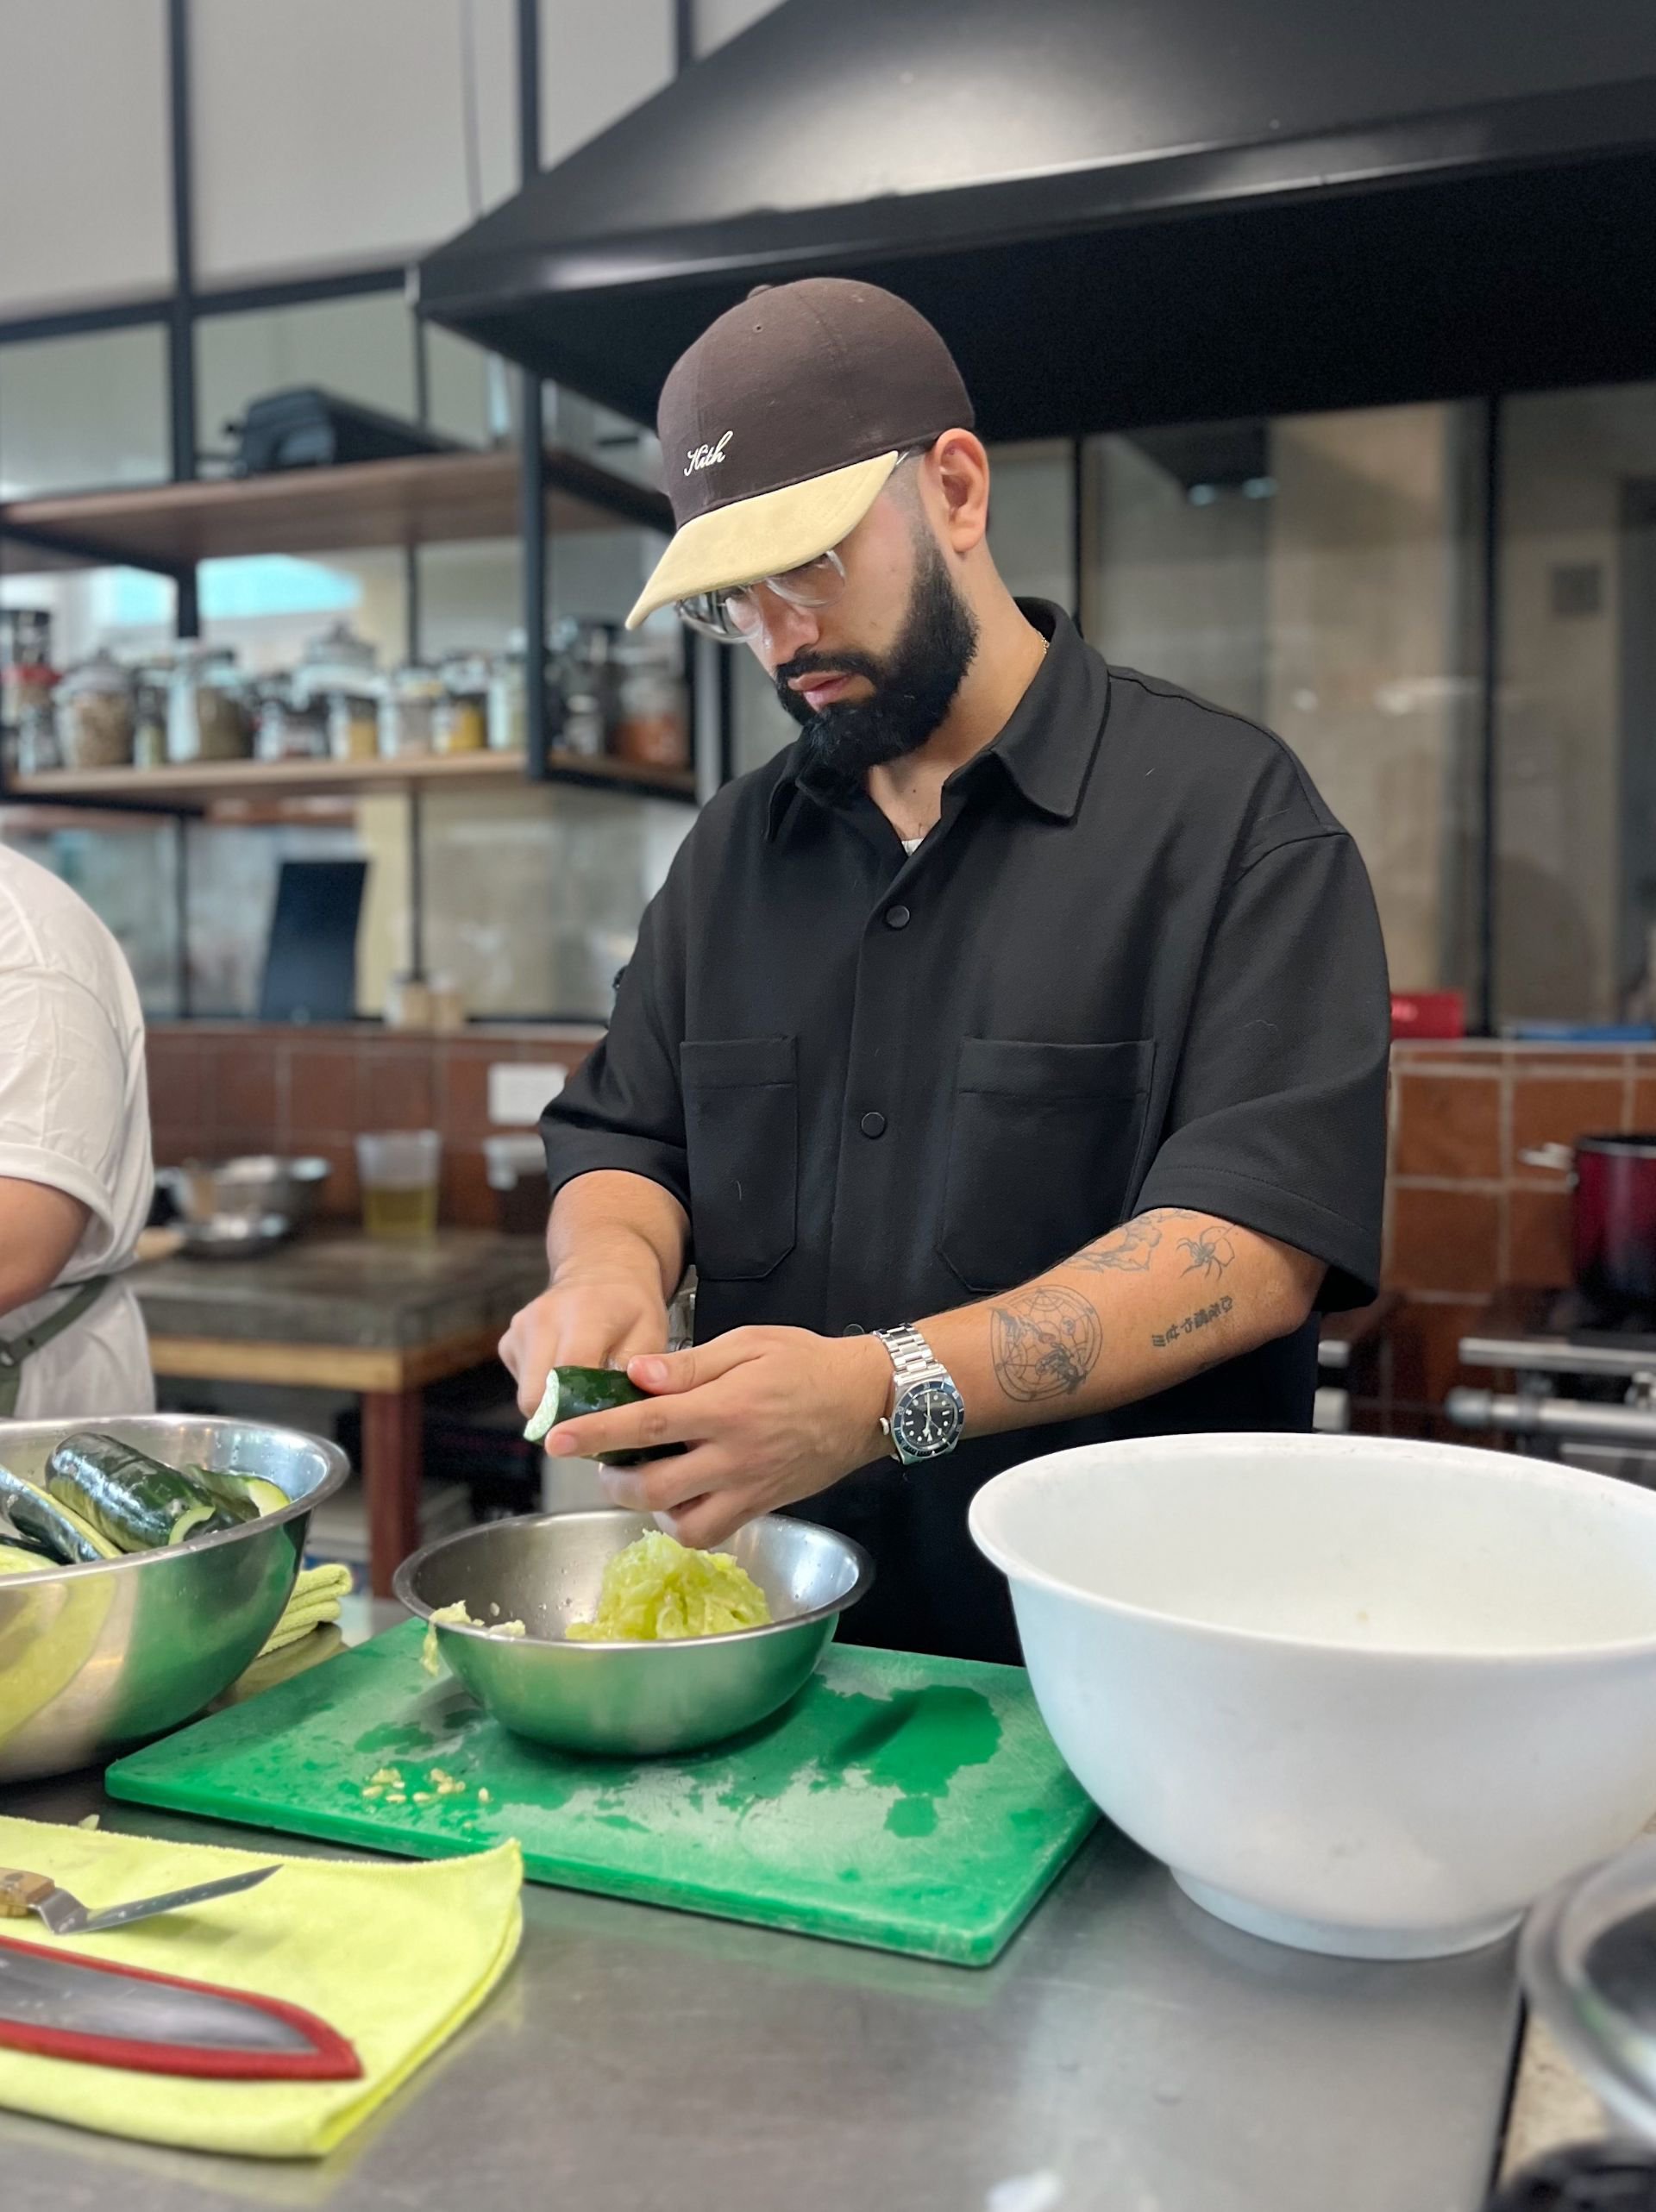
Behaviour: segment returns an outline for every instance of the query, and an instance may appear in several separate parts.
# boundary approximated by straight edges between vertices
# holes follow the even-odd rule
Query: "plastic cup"
[[[435,1233],[437,1219],[442,1139],[437,1130],[361,1134],[355,1138],[365,1231],[372,1237],[409,1239],[427,1238]]]

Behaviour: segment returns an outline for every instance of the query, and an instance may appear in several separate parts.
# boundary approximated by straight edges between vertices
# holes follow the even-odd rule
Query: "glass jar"
[[[74,770],[100,769],[129,765],[133,759],[135,720],[133,681],[129,672],[105,649],[66,673],[56,690],[58,744],[65,766]]]
[[[486,738],[489,750],[522,753],[526,748],[527,713],[526,656],[521,638],[490,662],[486,711]]]
[[[58,741],[55,716],[48,693],[46,699],[24,707],[16,725],[16,763],[19,773],[27,775],[53,772],[63,765]]]
[[[670,770],[683,769],[689,765],[688,722],[686,687],[674,667],[654,655],[628,654],[622,658],[611,749],[616,757],[642,766]]]
[[[159,768],[166,761],[168,704],[172,669],[170,660],[141,665],[136,672],[133,751],[134,763],[140,768]]]
[[[167,758],[175,764],[244,759],[251,754],[253,725],[246,692],[231,649],[182,645],[173,667],[169,698]]]
[[[386,757],[409,757],[430,754],[434,749],[436,711],[444,695],[442,680],[433,669],[417,663],[406,663],[390,673],[380,704],[379,751]]]
[[[375,757],[380,750],[379,695],[381,686],[376,649],[342,620],[308,643],[292,680],[292,695],[296,705],[317,707],[325,717],[328,751],[336,759],[359,761]]]
[[[255,751],[260,761],[314,760],[326,757],[329,749],[326,709],[321,700],[296,697],[289,679],[277,679],[260,688]]]
[[[487,661],[478,653],[451,655],[443,661],[442,672],[442,693],[435,708],[433,732],[435,749],[440,754],[474,753],[486,749],[489,672]]]

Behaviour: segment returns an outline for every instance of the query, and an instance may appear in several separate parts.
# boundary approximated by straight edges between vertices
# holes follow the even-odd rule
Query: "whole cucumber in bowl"
[[[46,1486],[50,1495],[124,1553],[172,1546],[192,1536],[234,1527],[244,1515],[230,1512],[188,1476],[115,1438],[92,1432],[79,1432],[60,1441],[46,1461]]]

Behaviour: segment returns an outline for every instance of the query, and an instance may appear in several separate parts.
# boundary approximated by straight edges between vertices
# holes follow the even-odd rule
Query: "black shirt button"
[[[866,1137],[877,1138],[883,1135],[887,1127],[887,1121],[884,1115],[876,1111],[866,1113],[862,1117],[859,1126]]]
[[[899,931],[906,927],[911,918],[910,910],[905,905],[900,904],[894,905],[886,912],[885,918],[888,927]]]

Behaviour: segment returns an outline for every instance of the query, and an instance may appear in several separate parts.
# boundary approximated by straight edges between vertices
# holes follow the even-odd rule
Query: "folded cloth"
[[[211,1711],[242,1702],[334,1657],[345,1647],[342,1633],[336,1623],[320,1621],[297,1639],[268,1645],[215,1702]]]
[[[321,1623],[339,1621],[342,1600],[351,1592],[351,1570],[343,1564],[326,1564],[299,1572],[286,1606],[261,1649],[261,1657],[299,1639]]]
[[[285,2000],[317,2014],[354,2046],[365,2070],[360,2080],[327,2082],[211,2080],[129,2071],[0,2048],[0,2106],[115,2135],[219,2152],[273,2159],[323,2157],[379,2107],[481,2005],[508,1968],[521,1935],[521,1852],[511,1841],[488,1852],[428,1863],[394,1864],[313,1858],[280,1859],[279,1874],[249,1892],[96,1937],[54,1938],[35,1921],[17,1932],[30,1944]],[[0,1862],[47,1874],[96,1908],[270,1864],[273,1854],[193,1845],[0,1817]]]

